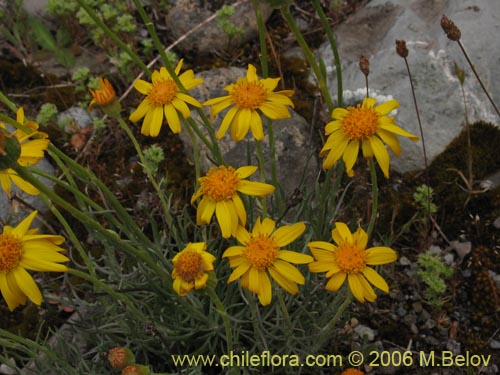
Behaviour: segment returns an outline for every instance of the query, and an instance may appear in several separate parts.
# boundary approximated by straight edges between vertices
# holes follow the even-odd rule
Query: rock
[[[365,339],[370,342],[374,340],[375,336],[375,331],[372,329],[364,325],[360,325],[362,324],[358,325],[354,328],[354,332],[355,332],[363,339]]]
[[[12,225],[16,225],[30,213],[35,209],[42,213],[47,211],[48,209],[39,196],[30,195],[19,189],[16,185],[12,184],[11,194],[13,199],[9,200],[6,193],[2,190],[0,190],[0,222]],[[51,175],[54,175],[54,167],[45,159],[43,159],[33,167]],[[47,179],[38,177],[44,184],[52,188],[54,184]]]
[[[253,8],[252,2],[233,1],[235,12],[229,19],[230,22],[242,30],[242,35],[237,35],[231,38],[217,24],[217,18],[212,19],[209,23],[205,21],[215,14],[218,9],[213,9],[209,2],[197,0],[178,0],[168,13],[165,22],[170,37],[177,40],[182,37],[203,22],[206,22],[201,28],[191,34],[184,40],[175,47],[185,53],[193,53],[194,50],[200,53],[204,53],[231,48],[236,48],[249,40],[255,38],[258,34],[257,22]],[[265,22],[272,13],[272,8],[269,6],[260,2],[260,8]]]
[[[58,125],[64,128],[69,133],[77,131],[79,129],[83,129],[88,126],[92,125],[92,119],[88,111],[78,106],[74,106],[58,114],[56,121]]]
[[[500,39],[496,36],[500,26],[500,20],[493,15],[500,14],[500,3],[496,0],[468,0],[453,1],[403,0],[397,1],[373,0],[334,30],[342,64],[345,104],[349,105],[362,99],[365,94],[365,78],[359,70],[359,57],[364,53],[370,60],[369,86],[373,97],[397,99],[400,104],[395,123],[419,137],[420,134],[404,60],[395,52],[395,39],[405,40],[409,51],[408,61],[413,77],[429,161],[442,152],[452,139],[459,134],[464,124],[464,105],[460,84],[454,73],[454,61],[466,72],[465,84],[468,118],[471,123],[476,120],[499,121],[497,116],[465,60],[457,43],[448,39],[440,26],[440,17],[445,14],[458,25],[462,33],[461,40],[482,80],[492,96],[498,103],[500,96],[500,86],[496,84],[500,74],[497,51],[500,47]],[[402,148],[401,158],[391,158],[393,168],[401,172],[423,168],[422,144],[400,137]],[[328,66],[329,78],[328,82],[332,95],[336,96],[336,77],[330,45],[326,43],[319,49],[318,54]]]
[[[423,306],[421,302],[419,301],[417,301],[413,303],[412,304],[413,309],[417,314],[422,312],[423,308]]]
[[[500,229],[500,216],[498,217],[494,220],[493,226],[497,229]]]
[[[470,241],[464,242],[460,242],[455,240],[450,242],[451,247],[453,248],[459,257],[461,262],[463,260],[465,256],[471,252],[472,246]]]
[[[318,167],[309,135],[310,131],[309,124],[291,109],[292,118],[273,121],[273,127],[275,139],[277,163],[277,176],[288,197],[295,189],[300,187],[303,174],[306,173],[306,181],[315,180]],[[198,73],[197,76],[204,78],[204,83],[189,92],[202,103],[209,98],[219,97],[228,94],[223,88],[237,79],[246,75],[246,69],[231,67],[216,69]],[[229,129],[225,136],[218,141],[221,152],[227,164],[236,167],[247,165],[259,165],[255,153],[255,141],[250,132],[244,140],[240,142],[232,141]],[[203,174],[214,164],[210,161],[209,149],[198,139],[198,145],[200,149],[200,163]],[[180,135],[185,147],[187,157],[193,162],[193,146],[187,130],[183,130]],[[269,181],[271,174],[268,159],[269,151],[267,133],[265,128],[265,137],[262,146],[266,161],[266,173]],[[214,130],[218,129],[227,110],[218,114],[213,123]],[[193,111],[193,119],[199,119],[198,114]],[[204,112],[209,116],[209,108],[207,107]],[[203,133],[208,134],[204,128]]]
[[[400,265],[404,266],[408,266],[411,265],[411,261],[406,257],[405,256],[401,256],[399,260]]]
[[[489,347],[492,349],[496,350],[500,349],[500,341],[492,339],[489,342]]]

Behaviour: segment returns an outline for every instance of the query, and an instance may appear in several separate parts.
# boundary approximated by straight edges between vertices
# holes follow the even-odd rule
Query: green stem
[[[2,101],[12,112],[17,113],[17,108],[15,104],[9,100],[7,96],[0,90],[0,101]]]
[[[259,33],[259,41],[261,53],[260,59],[261,63],[262,70],[262,74],[264,78],[268,78],[268,57],[266,41],[265,32],[265,25],[263,19],[261,10],[259,4],[258,0],[252,0],[253,4],[254,11],[256,16],[258,29]]]
[[[257,157],[259,165],[259,170],[260,178],[261,182],[265,183],[266,182],[265,171],[265,162],[262,149],[261,141],[255,141],[257,154]],[[265,217],[267,216],[267,198],[263,197],[261,201],[262,201],[262,216]]]
[[[181,242],[179,235],[175,226],[173,218],[170,211],[170,205],[165,196],[163,192],[151,173],[151,172],[147,166],[147,162],[142,151],[140,146],[137,140],[129,127],[121,117],[118,120],[120,126],[126,133],[129,138],[132,142],[139,158],[143,166],[143,170],[144,170],[150,182],[157,193],[159,198],[162,205],[164,215],[170,230],[171,230],[174,238],[179,245]]]
[[[317,63],[314,55],[310,49],[308,45],[300,31],[290,11],[289,5],[281,8],[281,12],[283,17],[291,29],[304,53],[305,56],[309,64],[313,70],[319,85],[320,90],[326,103],[329,110],[334,108],[333,102],[329,93],[328,88],[326,82],[326,77],[324,77]]]
[[[71,241],[76,248],[80,256],[83,260],[87,268],[92,276],[95,277],[96,275],[95,268],[94,264],[83,247],[80,241],[75,234],[72,228],[64,217],[61,213],[49,200],[46,196],[42,195],[41,197],[44,202],[61,224],[69,237]]]
[[[166,275],[168,274],[165,270],[158,266],[157,262],[148,256],[148,253],[141,249],[136,248],[129,243],[123,240],[115,233],[109,231],[100,224],[94,220],[87,214],[79,210],[31,175],[25,167],[17,166],[13,168],[21,178],[31,184],[50,199],[54,203],[60,206],[88,228],[90,230],[95,231],[112,243],[116,244],[117,247],[134,256],[149,266],[162,280],[167,281]]]
[[[80,6],[84,9],[97,26],[102,29],[104,33],[108,36],[124,51],[128,54],[131,58],[141,69],[149,74],[151,73],[147,65],[143,63],[141,59],[137,56],[127,44],[120,40],[116,34],[103,22],[92,8],[83,0],[76,0]]]
[[[372,199],[371,216],[367,232],[368,237],[370,238],[374,228],[377,216],[378,206],[378,189],[376,169],[374,161],[372,157],[369,162],[369,166],[370,170],[372,187]]]
[[[26,347],[29,351],[33,352],[31,354],[35,355],[42,353],[47,356],[50,363],[56,363],[63,366],[65,370],[67,375],[78,375],[78,373],[65,362],[54,353],[51,349],[46,346],[41,345],[31,340],[21,337],[6,330],[0,328],[0,337],[5,337],[8,339]],[[18,349],[23,350],[22,347]]]
[[[114,290],[104,282],[94,276],[78,270],[69,267],[68,272],[70,274],[91,282],[94,286],[103,290],[107,293],[117,301],[121,301],[127,306],[128,310],[135,316],[138,321],[143,321],[144,315],[127,296]]]
[[[232,331],[229,319],[229,316],[222,302],[217,294],[213,288],[207,287],[207,291],[210,297],[214,303],[216,307],[217,311],[221,317],[223,321],[224,326],[226,335],[227,349],[227,353],[231,353],[233,350],[233,338]]]
[[[340,57],[338,51],[337,46],[334,35],[327,18],[318,0],[312,0],[312,4],[319,16],[325,31],[331,47],[334,57],[334,63],[336,68],[338,97],[337,104],[338,108],[343,106],[343,90],[342,71]],[[328,108],[330,113],[333,109],[333,106],[332,108]]]
[[[275,194],[277,202],[278,212],[281,214],[284,210],[284,201],[281,190],[279,188],[279,182],[277,176],[277,165],[275,141],[272,119],[266,118],[266,126],[268,134],[269,151],[271,166],[271,174],[272,182],[276,189]],[[259,39],[261,54],[260,58],[263,78],[268,78],[268,54],[266,40],[266,30],[258,0],[253,0],[253,5],[256,16],[259,33]]]
[[[332,337],[333,330],[338,322],[340,318],[352,301],[352,295],[349,290],[347,294],[343,303],[337,310],[335,314],[328,324],[321,329],[319,333],[319,337],[316,345],[316,349],[313,351],[314,353],[318,352],[326,341]],[[335,299],[332,303],[338,303]]]
[[[111,221],[116,223],[116,218],[120,218],[124,225],[118,225],[128,236],[131,240],[135,236],[137,241],[149,247],[154,247],[154,245],[148,237],[143,232],[127,211],[105,184],[90,170],[82,166],[69,157],[51,143],[48,149],[50,155],[57,163],[60,168],[64,171],[70,183],[69,186],[73,185],[71,192],[79,191],[77,185],[70,175],[74,175],[85,184],[93,183],[106,199],[106,203],[109,204],[116,213]],[[78,200],[81,196],[81,191],[74,197]]]
[[[180,91],[187,94],[188,93],[170,63],[166,54],[163,46],[157,34],[152,21],[142,6],[141,1],[137,0],[133,0],[146,26],[155,46],[158,51],[169,74],[176,84]],[[200,117],[210,137],[211,141],[210,143],[201,131],[195,121],[191,118],[186,119],[193,128],[193,129],[203,142],[205,143],[212,153],[214,157],[219,164],[223,164],[224,160],[220,151],[213,128],[210,126],[210,122],[201,108],[195,108]]]
[[[288,334],[291,335],[291,321],[289,313],[285,303],[282,290],[278,288],[276,292],[278,300],[285,322],[286,326],[288,330]]]

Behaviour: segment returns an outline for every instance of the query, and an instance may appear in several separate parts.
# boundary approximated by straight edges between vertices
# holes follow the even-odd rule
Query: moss
[[[465,130],[449,144],[445,151],[436,157],[429,167],[429,172],[432,186],[436,194],[436,202],[439,206],[439,217],[444,224],[442,228],[451,239],[459,236],[471,217],[477,217],[484,222],[492,220],[500,214],[500,187],[487,192],[470,194],[464,182],[457,171],[461,172],[466,178],[468,177],[467,166],[468,155],[467,146],[467,135]],[[471,126],[472,162],[473,178],[475,182],[485,179],[490,173],[500,170],[500,154],[497,149],[500,142],[500,129],[491,123],[477,122]],[[474,183],[473,190],[479,190],[478,183]],[[473,238],[473,228],[469,228],[468,233]]]

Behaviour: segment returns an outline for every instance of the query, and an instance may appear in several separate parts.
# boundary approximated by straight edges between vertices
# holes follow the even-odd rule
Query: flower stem
[[[464,48],[460,40],[456,40],[463,53],[467,61],[478,81],[482,89],[486,95],[499,117],[500,117],[500,112],[495,103],[491,97],[488,91],[485,87],[476,70]]]
[[[217,311],[221,317],[223,321],[224,326],[226,335],[227,349],[227,353],[231,353],[233,350],[233,337],[230,323],[228,314],[222,302],[217,294],[213,288],[208,287],[207,290],[210,297],[214,303],[216,307]]]
[[[321,92],[329,110],[329,111],[333,110],[333,102],[329,93],[328,88],[326,82],[326,77],[322,74],[321,70],[316,62],[315,56],[310,49],[295,21],[290,11],[289,5],[281,8],[281,12],[283,17],[292,31],[304,53],[305,56],[309,64],[312,68],[316,77]]]
[[[162,280],[167,281],[167,277],[168,273],[157,264],[156,260],[150,257],[148,252],[146,252],[133,246],[128,242],[123,240],[114,232],[108,230],[86,213],[82,212],[50,189],[37,179],[33,177],[26,167],[17,166],[13,168],[20,177],[35,187],[46,196],[54,203],[60,206],[88,228],[87,229],[98,233],[111,243],[115,244],[119,248],[140,260],[149,266]]]
[[[370,238],[374,228],[377,216],[378,204],[378,190],[377,177],[374,159],[370,157],[369,165],[371,177],[372,189],[372,199],[371,216],[367,232],[368,237]]]
[[[257,157],[259,165],[259,170],[260,178],[261,182],[265,183],[266,182],[265,171],[265,163],[264,156],[263,154],[261,141],[256,141],[255,143],[256,145]],[[262,197],[261,202],[262,200],[262,216],[265,217],[267,216],[267,199],[266,197]]]
[[[120,40],[120,38],[104,23],[90,6],[83,0],[76,0],[81,7],[86,11],[89,16],[99,28],[117,44],[122,50],[126,52],[137,65],[143,70],[149,74],[151,73],[149,69],[145,63],[137,56],[127,44]]]
[[[5,94],[0,90],[0,101],[2,101],[11,111],[15,113],[17,112],[17,108],[15,104],[9,100]]]
[[[323,26],[330,44],[334,57],[334,62],[336,70],[337,80],[337,106],[342,108],[343,104],[343,92],[342,75],[342,71],[340,59],[337,46],[334,35],[327,18],[318,0],[312,0],[312,4],[318,14]],[[329,112],[333,111],[333,107],[328,107]]]
[[[344,301],[337,310],[333,318],[329,321],[327,325],[322,328],[319,333],[319,336],[314,353],[318,351],[328,339],[332,337],[332,332],[338,322],[340,318],[352,301],[352,295],[348,289],[347,295],[345,297]],[[333,304],[338,303],[334,299]]]
[[[132,142],[146,174],[153,187],[156,191],[161,202],[165,218],[175,240],[178,244],[181,243],[176,227],[175,227],[173,218],[170,211],[170,205],[160,187],[147,167],[147,163],[143,153],[137,140],[132,132],[130,128],[121,117],[117,119],[121,127],[126,133],[129,138]]]

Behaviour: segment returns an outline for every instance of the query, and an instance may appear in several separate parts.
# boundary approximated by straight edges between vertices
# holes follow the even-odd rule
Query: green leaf
[[[64,66],[68,68],[74,67],[75,63],[75,58],[73,54],[67,49],[66,49],[61,48],[54,51],[54,55],[57,61]]]
[[[50,51],[55,51],[57,46],[56,41],[52,35],[49,29],[38,20],[34,18],[30,18],[28,21],[33,36],[39,45],[44,49]]]
[[[58,46],[63,47],[68,47],[70,46],[72,42],[71,37],[67,30],[63,29],[58,29],[56,35],[56,41]]]

